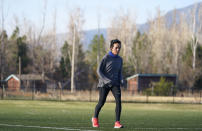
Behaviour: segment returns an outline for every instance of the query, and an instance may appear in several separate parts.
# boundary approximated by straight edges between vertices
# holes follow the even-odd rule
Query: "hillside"
[[[184,14],[186,19],[189,24],[190,22],[191,17],[190,19],[192,9],[196,7],[194,6],[197,6],[195,15],[197,16],[199,12],[199,7],[201,7],[202,9],[202,2],[200,3],[194,4],[183,8],[172,10],[166,13],[164,16],[167,22],[167,26],[169,27],[171,25],[174,18],[174,12],[176,12],[176,16],[175,18],[177,23],[179,22],[179,18],[180,14]],[[83,49],[86,50],[88,49],[88,45],[89,45],[94,36],[94,35],[98,34],[98,30],[96,29],[91,29],[93,30],[88,30],[84,31],[84,32]],[[63,45],[65,38],[66,40],[67,34],[63,33],[65,34],[59,34],[57,35],[58,43],[59,43],[58,46],[61,47]],[[149,27],[149,25],[148,23],[145,23],[137,25],[138,30],[142,33],[147,31]],[[106,28],[102,28],[101,30],[100,28],[100,34],[103,34],[106,39],[107,35],[107,30]],[[195,26],[198,26],[201,21],[200,22],[197,18],[197,25]]]

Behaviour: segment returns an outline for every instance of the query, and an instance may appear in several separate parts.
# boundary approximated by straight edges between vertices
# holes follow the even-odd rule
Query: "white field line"
[[[3,124],[0,124],[0,126],[14,127],[19,127],[30,128],[34,128],[47,129],[63,130],[69,130],[82,131],[96,131],[94,130],[86,130],[76,129],[65,127],[52,127],[38,126],[33,126],[19,125]]]
[[[134,128],[132,129],[139,130],[202,130],[202,128]]]
[[[4,124],[0,124],[0,126],[15,127],[20,127],[29,128],[33,128],[48,129],[63,130],[68,130],[83,131],[97,131],[95,130],[88,130],[76,129],[65,127],[49,127],[37,126],[33,126],[19,125]],[[132,128],[135,130],[202,130],[202,128]]]

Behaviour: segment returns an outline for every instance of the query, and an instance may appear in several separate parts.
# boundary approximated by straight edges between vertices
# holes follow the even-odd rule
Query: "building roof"
[[[11,78],[13,78],[19,81],[21,79],[22,80],[42,80],[42,75],[36,74],[23,74],[22,73],[21,78],[18,76],[20,75],[12,74],[6,78],[6,82],[7,81]],[[50,80],[46,77],[45,75],[45,80]]]
[[[136,77],[177,77],[177,75],[175,74],[137,74],[133,75],[129,77],[125,78],[128,80],[129,80]]]
[[[19,81],[19,78],[13,74],[12,74],[6,78],[5,81],[7,81],[12,78],[17,79],[15,80]]]

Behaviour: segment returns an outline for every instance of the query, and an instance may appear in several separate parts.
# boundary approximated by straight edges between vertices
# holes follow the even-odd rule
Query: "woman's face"
[[[114,43],[113,48],[112,46],[111,51],[114,55],[118,55],[120,51],[121,48],[119,44],[118,43]]]

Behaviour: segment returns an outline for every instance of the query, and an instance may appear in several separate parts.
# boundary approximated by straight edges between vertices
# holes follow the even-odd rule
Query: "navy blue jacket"
[[[120,86],[120,83],[121,85],[123,80],[122,75],[122,68],[123,62],[121,57],[117,55],[115,56],[111,55],[111,52],[105,55],[100,63],[100,64],[97,69],[97,73],[99,77],[99,80],[98,87],[102,87],[106,85],[111,86],[109,87],[114,86]]]

